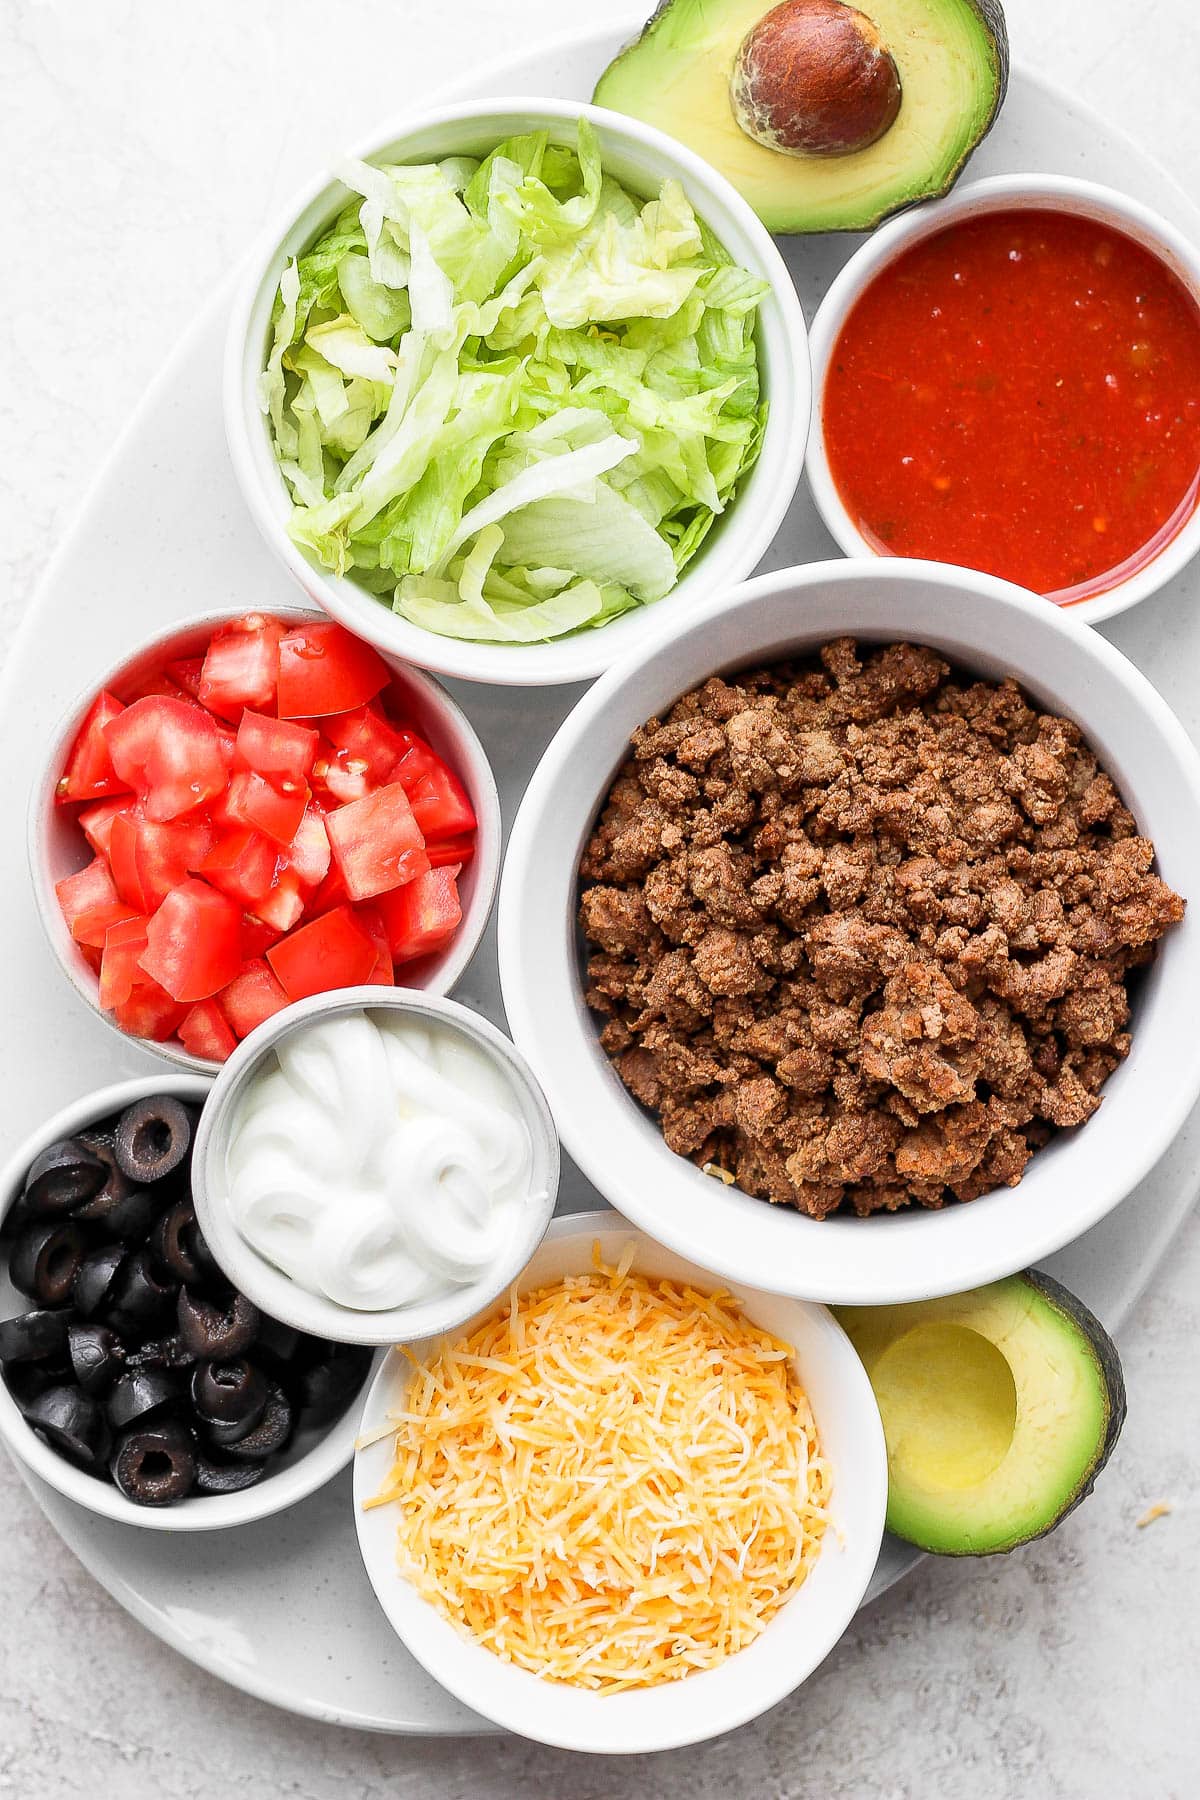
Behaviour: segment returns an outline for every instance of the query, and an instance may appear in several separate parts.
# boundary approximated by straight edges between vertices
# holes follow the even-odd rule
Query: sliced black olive
[[[32,1212],[47,1215],[66,1212],[95,1194],[105,1180],[106,1164],[77,1139],[65,1139],[52,1144],[35,1159],[26,1178],[23,1200]]]
[[[114,1148],[118,1165],[134,1183],[145,1184],[161,1180],[181,1164],[189,1149],[192,1137],[192,1123],[187,1110],[174,1097],[158,1095],[135,1102],[120,1115],[114,1134]]]
[[[296,1402],[304,1425],[318,1425],[326,1423],[341,1413],[363,1382],[371,1361],[371,1350],[356,1346],[332,1345],[330,1354],[301,1373],[295,1387]]]
[[[261,1417],[267,1396],[267,1382],[261,1371],[243,1357],[198,1363],[193,1372],[191,1387],[193,1405],[206,1422],[218,1421],[243,1423],[248,1431]]]
[[[75,1279],[72,1297],[76,1311],[84,1318],[92,1318],[111,1302],[118,1272],[126,1257],[125,1248],[119,1245],[103,1245],[85,1253]]]
[[[23,1414],[32,1402],[62,1378],[51,1372],[51,1367],[45,1361],[7,1364],[4,1373],[4,1384]]]
[[[63,1305],[71,1296],[73,1285],[87,1247],[84,1233],[73,1220],[41,1219],[29,1225],[14,1244],[9,1263],[9,1273],[14,1286],[45,1307]]]
[[[108,1446],[108,1436],[103,1415],[98,1405],[77,1386],[63,1384],[48,1388],[24,1409],[24,1415],[30,1426],[36,1430],[60,1453],[86,1468],[93,1468],[104,1459]]]
[[[183,1199],[175,1202],[160,1218],[150,1236],[150,1247],[158,1262],[175,1276],[177,1282],[192,1285],[199,1283],[205,1272],[195,1253],[195,1233],[198,1229],[191,1200]]]
[[[169,1371],[135,1368],[122,1373],[114,1384],[107,1400],[108,1417],[115,1428],[121,1430],[158,1411],[174,1404],[181,1398],[182,1390],[179,1379]]]
[[[129,1367],[156,1368],[177,1370],[191,1367],[196,1361],[194,1353],[187,1349],[178,1334],[162,1338],[145,1340],[139,1347],[128,1352],[126,1360]]]
[[[91,1131],[80,1134],[79,1142],[105,1165],[106,1173],[102,1185],[88,1198],[73,1208],[74,1216],[90,1221],[105,1221],[131,1188],[129,1180],[117,1165],[111,1131]]]
[[[169,1275],[164,1279],[155,1270],[152,1256],[148,1248],[144,1247],[127,1257],[119,1271],[113,1288],[109,1316],[114,1326],[126,1337],[142,1335],[158,1321],[165,1319],[172,1310],[178,1288],[178,1282]]]
[[[21,1363],[45,1360],[60,1355],[66,1349],[68,1330],[68,1314],[66,1310],[46,1310],[36,1309],[0,1323],[0,1364]]]
[[[106,1326],[93,1322],[73,1321],[68,1328],[68,1348],[73,1374],[83,1391],[91,1395],[103,1394],[121,1373],[125,1363],[124,1348],[116,1334]]]
[[[170,1420],[129,1430],[119,1439],[110,1463],[110,1471],[117,1488],[132,1502],[142,1505],[166,1505],[182,1499],[194,1488],[197,1472],[197,1459],[193,1436],[181,1422]]]
[[[261,1314],[243,1294],[234,1293],[225,1306],[212,1302],[181,1288],[177,1303],[177,1311],[180,1333],[185,1346],[201,1359],[216,1360],[239,1356],[252,1344],[258,1332]]]
[[[138,1188],[129,1190],[111,1209],[104,1222],[104,1227],[111,1237],[132,1247],[141,1245],[150,1233],[159,1211],[160,1202],[152,1190]]]
[[[292,1406],[282,1389],[273,1384],[269,1388],[265,1407],[260,1421],[252,1431],[235,1442],[223,1446],[229,1455],[240,1460],[261,1460],[282,1450],[291,1436],[293,1421]]]
[[[298,1354],[304,1335],[294,1328],[263,1315],[260,1324],[259,1332],[253,1346],[253,1358],[291,1395],[299,1378]]]
[[[256,1484],[265,1472],[263,1463],[250,1461],[232,1462],[220,1462],[201,1454],[197,1456],[195,1486],[196,1492],[213,1495],[241,1492]]]

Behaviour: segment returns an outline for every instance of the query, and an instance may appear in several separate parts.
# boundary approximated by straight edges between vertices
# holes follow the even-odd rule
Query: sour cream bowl
[[[451,1331],[502,1293],[532,1256],[552,1216],[560,1178],[558,1141],[547,1103],[525,1060],[497,1027],[462,1005],[412,990],[363,986],[312,997],[277,1014],[245,1039],[222,1069],[198,1128],[193,1163],[193,1198],[204,1235],[228,1278],[267,1313],[301,1330],[339,1342],[379,1345]],[[332,1098],[326,1122],[311,1089],[295,1095],[307,1131],[327,1132],[329,1159],[312,1181],[301,1150],[290,1160],[292,1114],[271,1118],[256,1109],[264,1080],[274,1083],[274,1101],[288,1109],[276,1052],[311,1027],[363,1021],[365,1015],[383,1030],[406,1022],[455,1040],[466,1059],[474,1052],[499,1078],[490,1085],[525,1141],[526,1152],[502,1221],[482,1218],[478,1193],[461,1198],[476,1250],[457,1258],[451,1233],[459,1196],[455,1160],[432,1142],[423,1145],[424,1190],[406,1151],[389,1150],[395,1119],[384,1119],[380,1104],[353,1121],[354,1083]],[[372,1149],[375,1169],[400,1169],[399,1191],[418,1208],[404,1241],[409,1255],[432,1272],[427,1288],[397,1305],[352,1304],[294,1273],[303,1260],[319,1269],[325,1245],[329,1267],[343,1261],[366,1280],[372,1265],[401,1254],[379,1207],[356,1211],[350,1192],[357,1178],[348,1166],[345,1189],[338,1184],[337,1138],[340,1131],[358,1142],[376,1116],[382,1129]],[[261,1149],[267,1171],[247,1210],[246,1157]],[[437,1227],[449,1220],[438,1241],[413,1234],[413,1226]],[[420,1075],[406,1092],[419,1112],[424,1091]],[[309,1234],[295,1255],[288,1254],[288,1233]],[[498,1241],[483,1261],[476,1249],[492,1237]],[[279,1262],[265,1251],[278,1245]]]

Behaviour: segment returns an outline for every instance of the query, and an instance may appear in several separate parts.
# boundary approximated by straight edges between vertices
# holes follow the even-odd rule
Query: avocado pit
[[[873,19],[841,0],[783,0],[760,18],[740,42],[730,80],[730,97],[735,119],[744,133],[762,146],[793,156],[837,157],[861,151],[879,140],[892,127],[901,107],[902,89],[898,67]]]

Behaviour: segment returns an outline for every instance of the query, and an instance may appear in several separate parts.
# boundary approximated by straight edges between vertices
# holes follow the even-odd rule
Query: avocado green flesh
[[[894,1307],[837,1309],[837,1315],[862,1359],[881,1410],[889,1459],[888,1530],[925,1549],[942,1554],[983,1554],[1010,1549],[1050,1531],[1090,1490],[1116,1439],[1124,1414],[1124,1392],[1115,1348],[1092,1315],[1062,1290],[1038,1276],[1016,1276],[961,1295]]]
[[[771,229],[782,233],[868,229],[906,204],[945,193],[992,122],[1002,101],[1007,73],[1007,44],[1002,14],[996,0],[864,0],[859,8],[875,20],[896,62],[902,83],[902,106],[892,127],[873,145],[847,156],[792,156],[757,144],[736,123],[729,96],[729,78],[742,37],[770,9],[770,0],[666,0],[637,39],[604,72],[593,95],[596,103],[642,119],[682,141],[725,174]]]

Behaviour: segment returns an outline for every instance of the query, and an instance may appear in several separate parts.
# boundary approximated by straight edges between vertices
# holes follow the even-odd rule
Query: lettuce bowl
[[[296,200],[252,258],[230,318],[225,371],[226,428],[235,473],[260,530],[311,599],[381,650],[446,674],[511,686],[588,680],[631,651],[655,622],[751,572],[790,506],[807,448],[811,387],[804,315],[773,239],[725,179],[681,146],[640,122],[582,104],[532,98],[434,110],[374,138]]]

